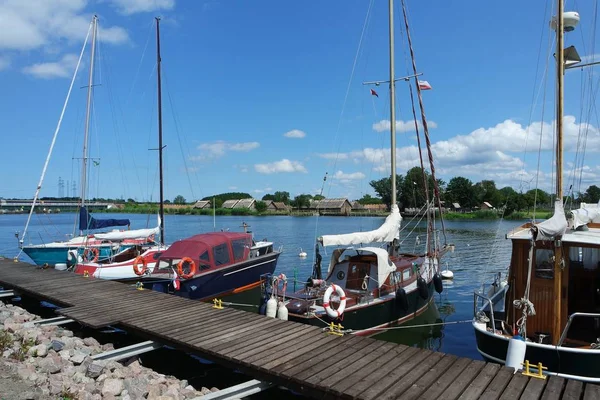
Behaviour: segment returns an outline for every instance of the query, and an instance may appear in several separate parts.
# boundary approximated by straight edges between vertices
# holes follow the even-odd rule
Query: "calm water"
[[[284,250],[279,260],[276,273],[284,273],[290,278],[296,275],[299,281],[304,281],[311,272],[316,235],[342,233],[375,229],[383,222],[383,218],[369,217],[289,217],[285,216],[255,217],[217,216],[213,227],[213,218],[208,216],[179,216],[167,215],[165,219],[166,242],[170,243],[197,233],[219,230],[241,231],[240,225],[244,222],[250,225],[256,239],[266,238]],[[513,221],[446,221],[447,242],[456,244],[456,251],[446,256],[443,261],[454,274],[454,282],[445,281],[443,294],[436,295],[436,306],[416,320],[412,324],[427,324],[437,322],[461,321],[471,319],[473,314],[473,291],[484,282],[489,282],[497,272],[503,271],[509,262],[510,243],[504,239],[504,234],[517,224]],[[383,339],[479,359],[475,346],[475,339],[470,323],[461,323],[442,326],[406,328],[389,331],[379,336]],[[63,239],[73,230],[75,214],[33,215],[28,235],[33,242],[40,243],[42,238]],[[14,233],[23,230],[27,215],[0,215],[0,255],[12,257],[19,253]],[[425,241],[424,224],[412,224],[406,219],[403,223],[403,238],[412,230],[412,234],[402,243],[405,251],[413,251],[418,237],[421,247]],[[156,217],[147,215],[99,214],[100,218],[104,217],[129,218],[132,222],[132,229],[156,226]],[[301,248],[309,254],[304,260],[298,257]],[[329,262],[329,253],[322,252],[324,265]],[[23,254],[21,259],[31,261]]]

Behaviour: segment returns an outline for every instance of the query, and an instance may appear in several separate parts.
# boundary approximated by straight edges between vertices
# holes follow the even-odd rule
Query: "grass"
[[[478,211],[467,213],[459,213],[451,212],[444,214],[445,219],[450,220],[492,220],[500,218],[497,211],[491,210],[478,210]]]
[[[0,331],[0,352],[2,352],[12,347],[13,341],[14,340],[12,335],[6,331]]]
[[[12,355],[13,358],[19,361],[24,361],[30,348],[35,345],[35,340],[29,339],[23,339],[20,344],[19,349],[14,353]]]

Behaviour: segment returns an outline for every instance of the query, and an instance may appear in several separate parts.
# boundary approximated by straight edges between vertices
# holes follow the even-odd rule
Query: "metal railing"
[[[477,292],[474,292],[474,318],[477,318],[478,306],[478,298],[482,300],[487,302],[489,304],[490,312],[490,320],[491,318],[493,332],[495,333],[496,330],[495,325],[495,320],[494,315],[493,304],[490,298]],[[483,309],[483,303],[482,305],[481,309],[482,307]]]
[[[557,346],[562,346],[563,343],[566,338],[569,329],[571,325],[573,320],[577,317],[594,318],[600,318],[600,314],[598,313],[585,313],[577,312],[572,314],[571,314],[568,319],[567,323],[563,331],[557,344]]]

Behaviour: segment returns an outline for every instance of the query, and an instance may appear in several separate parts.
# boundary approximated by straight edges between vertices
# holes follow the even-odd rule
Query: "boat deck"
[[[337,336],[325,333],[318,327],[268,318],[257,314],[231,309],[215,309],[209,304],[147,290],[135,290],[132,286],[29,265],[8,260],[0,260],[0,285],[23,296],[50,302],[62,307],[57,312],[92,328],[118,326],[141,338],[153,340],[238,370],[257,379],[274,383],[315,398],[374,399],[477,399],[600,399],[600,386],[552,376],[545,380],[530,378],[499,365],[357,336]]]

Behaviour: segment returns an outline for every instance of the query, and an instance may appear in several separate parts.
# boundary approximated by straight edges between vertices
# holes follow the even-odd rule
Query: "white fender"
[[[277,300],[273,297],[271,297],[267,302],[266,312],[266,316],[269,317],[274,318],[276,317],[277,307]]]
[[[288,311],[284,303],[283,302],[279,302],[279,306],[277,310],[277,318],[281,320],[288,320]]]
[[[343,313],[345,309],[346,303],[346,298],[345,293],[341,287],[337,285],[331,284],[327,289],[323,297],[323,306],[327,313],[330,318],[339,318]],[[332,309],[330,305],[330,297],[334,290],[336,291],[340,298],[340,304],[337,310]]]

